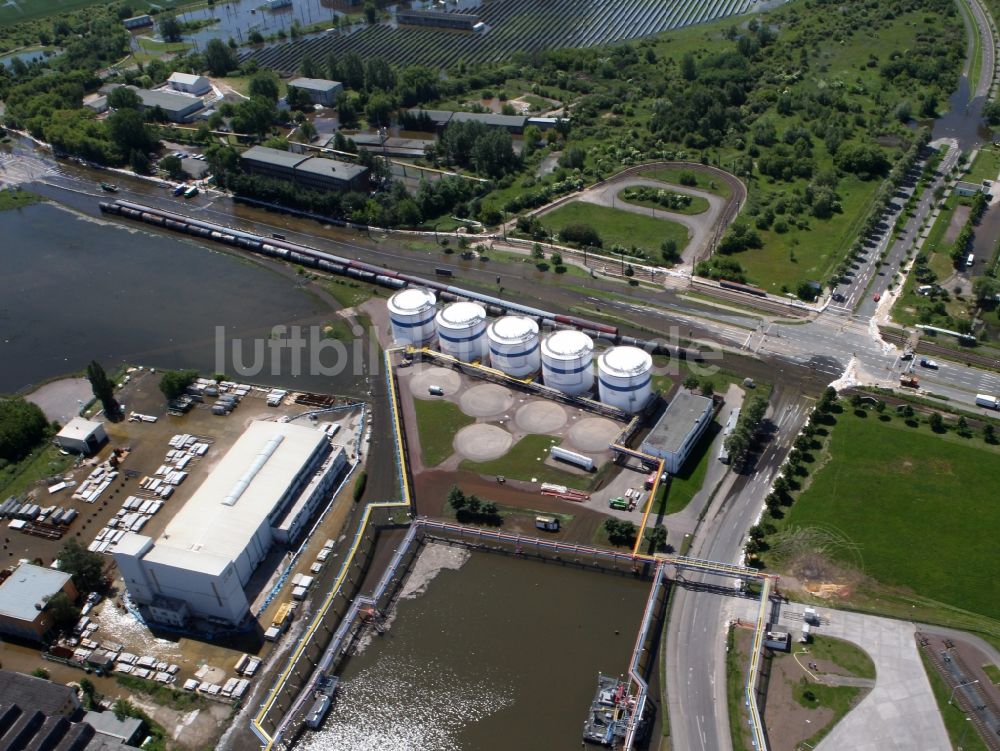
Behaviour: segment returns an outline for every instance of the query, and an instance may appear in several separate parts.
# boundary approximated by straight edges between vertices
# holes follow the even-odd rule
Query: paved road
[[[672,748],[688,751],[723,751],[731,747],[726,707],[724,610],[731,597],[679,587],[674,593],[668,624],[666,651],[666,677],[669,706]],[[776,432],[761,453],[753,469],[742,475],[733,475],[730,483],[724,485],[706,516],[690,555],[725,562],[739,563],[746,531],[757,518],[776,472],[812,408],[812,402],[798,392],[778,386],[774,392],[769,419],[776,425]],[[684,575],[690,581],[732,587],[735,582],[716,577]]]
[[[822,625],[815,628],[815,633],[845,639],[863,648],[873,660],[876,670],[875,686],[856,708],[847,714],[816,747],[820,751],[950,751],[951,746],[928,679],[923,668],[915,638],[916,626],[912,623],[874,616],[829,609],[819,609]],[[793,635],[801,629],[804,605],[793,603],[781,607],[778,623]],[[730,611],[735,617],[756,618],[756,603],[733,602]]]

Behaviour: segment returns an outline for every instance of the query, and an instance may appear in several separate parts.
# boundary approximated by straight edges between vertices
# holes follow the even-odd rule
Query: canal
[[[421,553],[384,635],[376,636],[343,666],[339,695],[322,731],[306,732],[295,747],[304,751],[474,751],[545,751],[579,747],[583,723],[595,691],[598,671],[618,676],[626,670],[649,590],[649,583],[617,575],[584,571],[560,565],[432,544]]]

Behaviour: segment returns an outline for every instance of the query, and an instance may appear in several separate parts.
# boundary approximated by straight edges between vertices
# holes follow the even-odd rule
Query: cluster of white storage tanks
[[[543,384],[569,395],[577,396],[591,392],[594,386],[594,340],[579,330],[558,330],[541,339],[537,322],[528,316],[508,315],[489,322],[485,308],[477,302],[454,302],[437,311],[434,292],[421,288],[407,288],[396,293],[389,299],[388,306],[393,336],[396,343],[423,347],[436,339],[441,352],[464,362],[482,362],[512,377],[522,379],[530,377],[541,371]],[[652,357],[637,347],[620,346],[608,349],[600,355],[598,365],[598,390],[600,401],[630,413],[639,412],[651,396]]]

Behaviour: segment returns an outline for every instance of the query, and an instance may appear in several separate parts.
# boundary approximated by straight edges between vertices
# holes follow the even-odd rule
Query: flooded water
[[[216,326],[224,326],[227,339],[270,338],[273,326],[324,324],[334,316],[327,304],[301,288],[295,276],[285,276],[242,258],[171,235],[162,235],[80,216],[52,204],[42,204],[0,214],[4,274],[0,275],[0,343],[4,366],[0,371],[0,393],[15,391],[45,379],[80,370],[93,358],[112,368],[122,361],[166,368],[195,368],[213,374],[216,366]],[[289,359],[281,359],[277,368],[268,367],[250,380],[330,393],[355,393],[363,382],[349,367],[341,377],[292,376]],[[243,363],[252,364],[249,341]],[[226,363],[233,362],[229,346]]]
[[[246,43],[251,32],[257,31],[266,37],[280,30],[289,31],[294,21],[298,21],[302,27],[325,21],[329,22],[330,28],[335,28],[343,12],[335,10],[320,0],[293,0],[291,5],[273,11],[265,9],[263,0],[244,0],[240,2],[217,3],[212,7],[206,7],[177,16],[182,21],[200,21],[210,18],[219,19],[217,23],[184,35],[185,40],[190,40],[202,48],[211,38],[234,39],[241,43]],[[352,9],[355,14],[361,11],[359,6]]]
[[[598,671],[618,675],[626,670],[649,589],[648,582],[499,555],[433,545],[422,553],[415,570],[416,590],[400,600],[387,633],[374,640],[344,667],[337,701],[322,731],[305,733],[297,747],[305,751],[509,751],[547,751],[579,747],[583,722],[594,693]],[[429,566],[423,561],[429,552],[433,560]]]
[[[983,108],[985,104],[985,97],[976,97],[970,101],[970,86],[966,77],[961,75],[955,90],[949,98],[948,111],[932,122],[932,139],[953,138],[958,141],[960,150],[967,152],[974,148],[983,141],[988,141],[991,137],[991,132],[982,119]]]

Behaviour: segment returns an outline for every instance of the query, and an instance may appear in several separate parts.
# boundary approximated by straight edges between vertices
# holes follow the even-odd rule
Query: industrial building
[[[242,167],[247,171],[290,181],[313,189],[366,192],[369,186],[368,168],[353,163],[332,159],[312,157],[263,146],[255,146],[242,153],[240,157]]]
[[[38,711],[48,716],[73,717],[82,707],[75,689],[44,679],[5,669],[0,669],[0,706],[8,706],[18,704]]]
[[[187,122],[193,115],[204,107],[204,102],[199,98],[163,90],[152,90],[130,87],[139,95],[143,110],[149,109],[160,108],[170,121],[180,123]]]
[[[427,9],[417,10],[401,10],[396,10],[396,22],[402,24],[472,31],[480,20],[476,14],[461,13]]]
[[[343,448],[333,449],[325,433],[309,426],[259,420],[252,422],[156,540],[132,532],[118,542],[114,555],[131,599],[142,606],[152,620],[179,627],[193,616],[228,625],[240,625],[249,615],[249,604],[243,589],[274,543],[293,544],[305,531],[312,516],[349,464]]]
[[[683,466],[693,448],[711,420],[713,413],[713,402],[711,398],[695,395],[685,390],[681,390],[673,398],[662,416],[644,440],[641,446],[643,452],[664,459],[664,470],[672,474],[678,473]]]
[[[527,126],[535,126],[542,130],[546,130],[556,127],[561,119],[546,117],[529,117],[525,115],[506,115],[489,112],[459,112],[444,110],[428,110],[417,108],[406,111],[413,129],[443,131],[451,122],[479,122],[490,128],[500,128],[516,135],[522,134]]]
[[[204,76],[179,72],[174,72],[169,77],[167,81],[168,86],[173,90],[190,94],[197,96],[201,96],[212,91],[212,86],[208,78]]]
[[[306,92],[313,103],[329,107],[336,105],[336,99],[343,90],[343,83],[331,80],[300,77],[289,81],[287,85],[288,89],[297,89]]]
[[[56,443],[64,450],[85,455],[90,455],[96,452],[108,439],[106,431],[103,423],[77,417],[72,419],[60,430],[55,439]]]
[[[153,25],[153,19],[148,13],[124,19],[122,22],[125,28],[131,30],[145,27]]]
[[[79,596],[69,574],[55,569],[23,563],[0,585],[0,633],[37,642],[43,641],[51,634],[54,623],[46,602],[62,591],[74,603]]]

